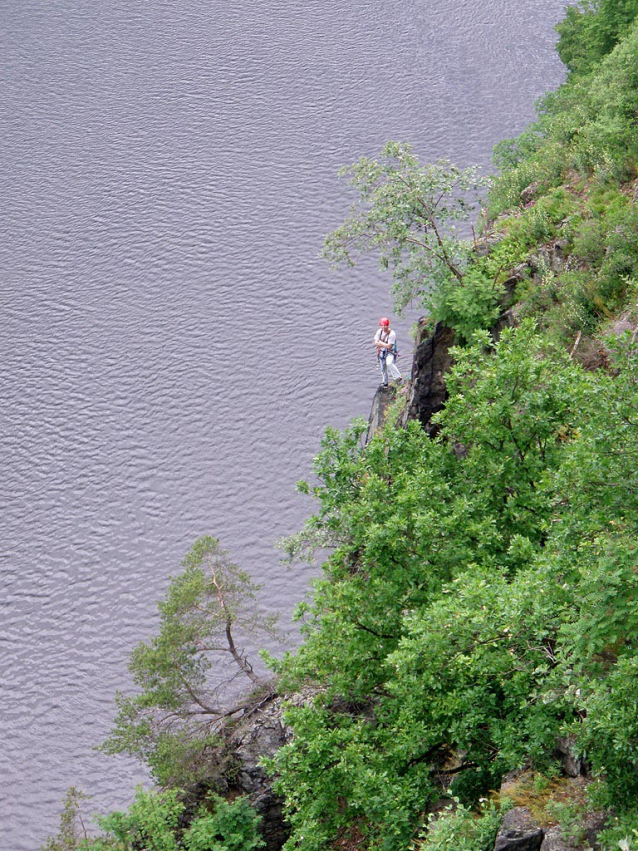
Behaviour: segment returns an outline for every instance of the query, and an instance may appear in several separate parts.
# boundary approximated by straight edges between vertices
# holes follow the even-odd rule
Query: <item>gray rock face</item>
[[[445,380],[445,375],[454,362],[449,351],[455,342],[453,330],[438,323],[432,334],[422,319],[419,328],[413,362],[411,392],[401,424],[403,425],[410,420],[418,419],[428,434],[433,435],[437,432],[431,421],[432,416],[443,408],[448,396]]]
[[[494,851],[540,851],[544,836],[544,831],[534,820],[529,810],[524,807],[517,807],[506,813],[496,839]]]
[[[283,721],[283,706],[285,698],[278,696],[268,696],[260,703],[253,707],[234,725],[229,744],[230,757],[229,762],[233,767],[232,771],[226,773],[226,794],[245,794],[262,818],[261,832],[266,844],[267,851],[280,851],[289,834],[283,812],[283,799],[272,790],[272,780],[259,764],[262,757],[272,757],[291,737]]]
[[[583,825],[585,836],[584,848],[598,849],[599,845],[597,841],[598,834],[604,829],[607,823],[608,817],[606,813],[602,811],[593,811],[586,814],[584,818]]]
[[[217,778],[216,786],[221,793],[230,797],[245,794],[262,818],[261,832],[266,844],[266,851],[280,851],[289,836],[289,830],[283,813],[283,799],[272,790],[273,778],[267,775],[260,762],[265,757],[273,757],[280,748],[292,739],[292,730],[286,726],[283,718],[286,706],[301,706],[313,698],[317,691],[309,688],[292,695],[266,694],[261,701],[257,701],[229,726],[226,766]]]
[[[541,851],[574,851],[574,849],[563,837],[561,826],[557,825],[548,830],[545,834],[541,847]]]
[[[382,428],[386,421],[387,413],[388,409],[392,402],[394,397],[392,388],[389,387],[379,386],[375,394],[369,419],[368,431],[366,437],[366,442],[368,442],[378,430]]]
[[[562,737],[558,739],[556,746],[556,756],[560,759],[563,770],[566,775],[573,778],[586,774],[586,767],[582,758],[576,755],[573,745],[573,740],[566,737]]]
[[[595,851],[599,848],[597,837],[601,830],[605,827],[606,817],[603,812],[588,812],[583,819],[582,826],[584,837],[578,845],[565,839],[560,825],[555,826],[546,831],[540,851]]]
[[[526,187],[521,191],[520,196],[522,203],[526,205],[533,203],[535,199],[538,190],[540,186],[540,182],[536,181]]]
[[[568,267],[566,256],[567,241],[563,239],[559,239],[552,243],[541,247],[537,253],[530,255],[528,262],[529,267],[533,275],[539,277],[548,272],[560,273]]]

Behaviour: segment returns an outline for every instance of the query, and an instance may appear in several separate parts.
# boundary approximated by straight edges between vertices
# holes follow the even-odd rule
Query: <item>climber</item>
[[[395,363],[395,360],[398,355],[396,341],[396,333],[390,329],[390,323],[388,317],[382,317],[379,321],[379,328],[375,334],[374,345],[376,346],[378,362],[381,369],[383,386],[388,387],[388,372],[390,373],[390,377],[399,383],[403,380],[400,372]]]

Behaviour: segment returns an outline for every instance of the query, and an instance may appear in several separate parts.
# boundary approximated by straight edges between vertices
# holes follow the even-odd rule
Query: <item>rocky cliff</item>
[[[405,403],[397,425],[403,427],[411,420],[418,420],[429,435],[433,436],[437,429],[431,421],[433,416],[444,407],[447,396],[445,376],[453,362],[450,350],[456,341],[453,330],[444,326],[439,323],[433,328],[426,318],[419,321],[412,363],[411,378],[400,391],[404,395]],[[375,394],[369,419],[368,440],[385,424],[388,410],[398,393],[395,386],[386,387],[380,386]]]

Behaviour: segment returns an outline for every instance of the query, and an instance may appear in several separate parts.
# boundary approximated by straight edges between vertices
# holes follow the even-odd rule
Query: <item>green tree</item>
[[[459,169],[448,161],[421,165],[408,144],[389,142],[382,151],[378,159],[362,158],[356,163],[343,169],[339,174],[349,177],[349,184],[357,191],[359,198],[345,222],[325,239],[324,255],[331,263],[353,265],[358,256],[369,253],[378,254],[382,269],[392,268],[393,280],[392,291],[397,311],[401,311],[412,301],[427,305],[433,288],[442,281],[463,282],[471,247],[457,237],[455,224],[468,218],[481,188],[488,185],[488,180],[479,176],[476,168]]]
[[[235,565],[213,537],[203,537],[198,539],[184,559],[184,572],[171,580],[165,599],[159,603],[160,627],[158,636],[141,644],[132,653],[129,668],[140,691],[134,696],[117,695],[118,712],[114,731],[101,748],[108,753],[128,752],[146,759],[160,782],[174,784],[195,779],[199,758],[205,764],[219,745],[218,734],[225,720],[248,705],[246,694],[238,694],[230,685],[241,674],[255,689],[265,683],[255,672],[248,658],[237,642],[237,633],[275,636],[276,617],[262,614],[255,604],[258,586],[251,581],[247,573]]]
[[[46,840],[41,847],[41,851],[79,851],[83,846],[89,837],[81,811],[82,805],[89,797],[72,785],[68,790],[64,800],[60,821],[60,828],[57,835]]]

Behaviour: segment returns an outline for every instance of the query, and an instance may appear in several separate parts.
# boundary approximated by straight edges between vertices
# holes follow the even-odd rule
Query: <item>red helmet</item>
[[[379,326],[385,327],[390,325],[390,320],[386,317],[382,317],[379,321]]]

